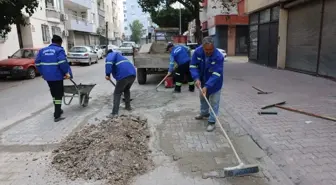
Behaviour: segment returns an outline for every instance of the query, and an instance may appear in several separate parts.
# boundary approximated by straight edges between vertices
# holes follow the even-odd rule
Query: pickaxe
[[[336,118],[327,116],[320,115],[312,113],[307,112],[302,110],[293,109],[293,108],[281,106],[287,102],[284,102],[286,101],[270,105],[265,106],[260,109],[265,109],[273,107],[275,107],[279,108],[293,112],[294,112],[310,116],[323,119],[336,122]]]

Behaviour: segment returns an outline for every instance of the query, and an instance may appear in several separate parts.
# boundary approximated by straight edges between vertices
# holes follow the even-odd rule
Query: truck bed
[[[140,53],[135,56],[134,57],[134,65],[138,68],[167,68],[168,70],[169,62],[169,55],[168,53],[150,54]]]

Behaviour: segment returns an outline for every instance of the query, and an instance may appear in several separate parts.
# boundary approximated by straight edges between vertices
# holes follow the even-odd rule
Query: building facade
[[[336,56],[335,52],[336,46],[336,23],[336,13],[333,11],[336,6],[336,1],[332,0],[308,0],[304,1],[294,0],[246,0],[245,5],[246,13],[250,15],[249,38],[249,59],[254,62],[272,67],[284,68],[316,75],[329,77],[336,79]]]
[[[147,36],[151,26],[152,26],[151,19],[149,14],[142,11],[142,9],[139,5],[137,1],[138,0],[127,0],[123,2],[124,6],[124,31],[125,37],[128,41],[129,40],[132,33],[130,27],[128,26],[134,22],[132,21],[138,20],[142,23],[143,27],[143,32],[142,39],[146,39],[146,35]]]
[[[239,1],[239,3],[231,4],[229,8],[226,8],[221,5],[221,1],[211,0],[203,0],[203,7],[200,13],[200,18],[202,30],[202,36],[212,36],[214,39],[216,47],[223,49],[227,51],[228,55],[247,55],[248,51],[247,45],[248,43],[248,16],[244,15],[244,10],[245,6],[244,1]]]
[[[0,59],[4,59],[11,55],[16,51],[21,48],[41,48],[46,46],[50,44],[51,36],[54,34],[61,36],[63,39],[65,49],[67,49],[66,42],[67,44],[67,36],[65,25],[66,21],[66,17],[64,11],[63,0],[40,0],[37,8],[35,13],[30,17],[26,14],[24,14],[29,25],[23,26],[21,25],[17,26],[12,24],[12,29],[10,33],[4,38],[0,38]]]

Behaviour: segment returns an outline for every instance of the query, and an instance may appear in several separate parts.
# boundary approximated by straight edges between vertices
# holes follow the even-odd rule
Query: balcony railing
[[[69,16],[69,20],[66,22],[66,26],[68,30],[73,30],[86,32],[90,32],[90,33],[94,32],[93,28],[93,24],[90,22],[85,18],[80,17],[76,16]]]
[[[60,12],[58,11],[53,7],[47,7],[46,10],[46,17],[49,18],[56,19],[56,20],[60,21]]]
[[[64,1],[66,5],[69,4],[76,4],[76,6],[82,7],[87,9],[91,9],[92,7],[91,2],[92,4],[91,0],[64,0]]]
[[[98,15],[106,17],[105,16],[105,10],[100,8],[99,6],[98,11]]]

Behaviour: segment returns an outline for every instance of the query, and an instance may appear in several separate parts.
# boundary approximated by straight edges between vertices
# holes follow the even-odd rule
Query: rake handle
[[[302,114],[314,117],[323,119],[336,122],[336,118],[331,117],[327,116],[324,116],[312,113],[307,112],[300,110],[287,107],[285,107],[280,105],[276,105],[274,106],[285,110],[286,110]]]
[[[227,133],[220,122],[217,115],[216,116],[215,112],[212,107],[209,101],[205,95],[203,94],[202,89],[199,85],[198,87],[200,91],[200,92],[207,103],[209,107],[210,110],[215,117],[216,120],[221,129],[224,134],[224,135],[228,141],[234,153],[236,158],[237,158],[239,164],[242,164],[242,161],[237,152],[229,137]]]

